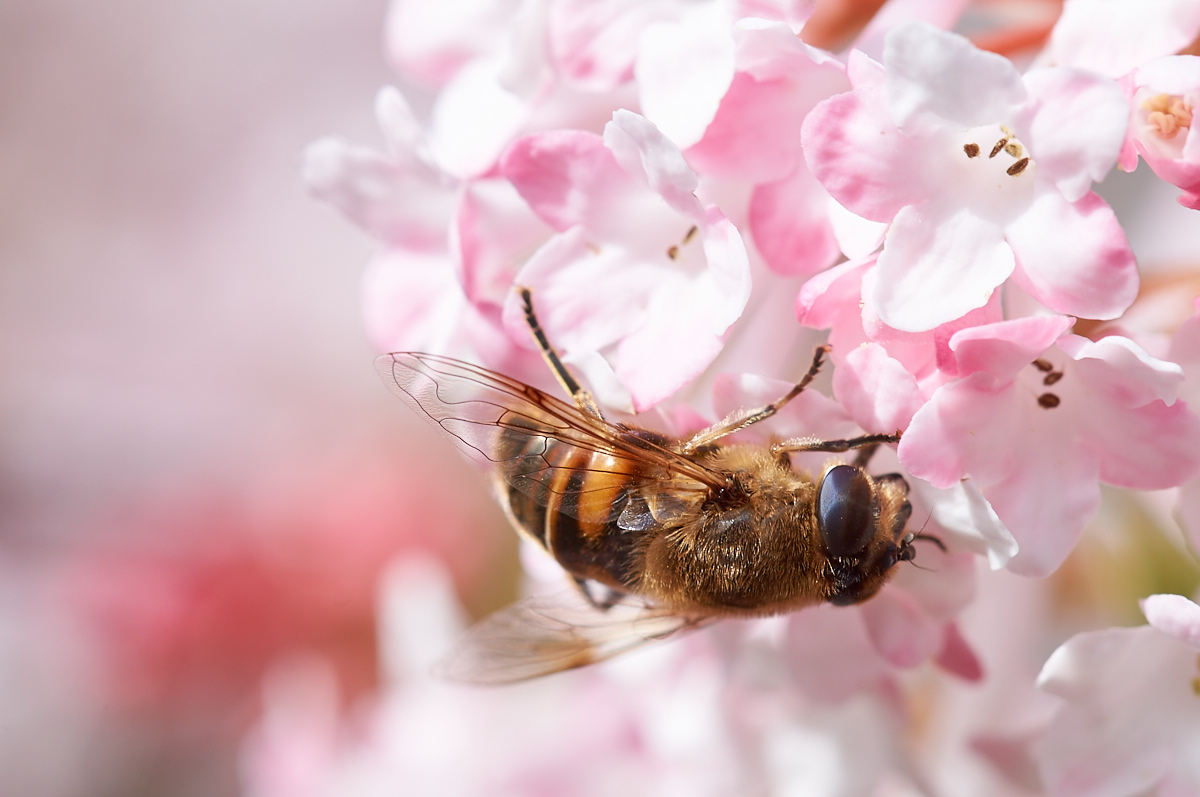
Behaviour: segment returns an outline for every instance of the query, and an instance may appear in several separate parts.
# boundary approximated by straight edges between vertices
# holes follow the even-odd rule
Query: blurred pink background
[[[358,283],[371,243],[335,213],[305,196],[298,172],[303,146],[324,133],[377,142],[371,108],[376,89],[391,81],[380,42],[386,2],[180,0],[176,2],[15,0],[0,5],[0,530],[0,767],[5,793],[31,796],[236,794],[236,745],[254,712],[263,667],[295,651],[315,650],[333,659],[351,697],[371,687],[376,574],[397,549],[422,548],[444,556],[468,533],[473,546],[452,565],[469,602],[488,603],[503,581],[478,565],[512,542],[475,475],[380,386],[361,327]]]

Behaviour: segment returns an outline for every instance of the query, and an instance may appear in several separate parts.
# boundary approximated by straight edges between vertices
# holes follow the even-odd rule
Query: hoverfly
[[[375,361],[384,382],[408,405],[442,430],[459,449],[491,470],[500,502],[517,531],[551,554],[578,586],[577,607],[556,599],[526,599],[477,623],[446,668],[457,679],[495,683],[516,681],[592,663],[641,644],[728,617],[763,617],[823,602],[844,606],[868,600],[887,582],[897,563],[914,559],[914,535],[905,531],[911,512],[907,484],[899,474],[871,476],[864,467],[878,445],[899,442],[900,432],[836,440],[795,439],[764,445],[728,444],[721,439],[768,418],[802,392],[818,374],[830,347],[817,347],[809,371],[785,396],[761,408],[736,413],[686,439],[673,439],[654,431],[605,420],[591,395],[576,382],[548,341],[535,316],[530,290],[520,289],[527,323],[547,363],[574,402],[569,403],[482,367],[434,354],[392,352]],[[832,459],[815,478],[792,469],[790,452],[844,452],[859,450],[853,465]]]

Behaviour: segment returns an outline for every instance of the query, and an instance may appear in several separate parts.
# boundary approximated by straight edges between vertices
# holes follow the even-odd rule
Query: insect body
[[[725,436],[769,417],[808,386],[821,366],[827,347],[818,348],[808,373],[785,397],[761,409],[738,413],[684,441],[603,419],[592,398],[574,381],[545,340],[525,292],[528,324],[557,376],[575,400],[571,405],[529,386],[477,366],[431,354],[393,353],[376,361],[385,382],[414,409],[439,426],[466,453],[492,470],[500,500],[516,528],[551,554],[578,583],[587,602],[573,608],[547,600],[527,601],[490,617],[472,631],[451,670],[454,676],[493,682],[516,680],[589,663],[645,641],[723,617],[772,615],[823,602],[845,605],[870,599],[885,582],[898,562],[914,558],[913,535],[904,533],[911,511],[905,482],[899,475],[871,476],[865,470],[866,459],[878,444],[898,441],[898,433],[828,441],[802,439],[758,446],[721,443]],[[854,465],[831,460],[816,477],[792,470],[790,451],[843,451],[862,448]]]

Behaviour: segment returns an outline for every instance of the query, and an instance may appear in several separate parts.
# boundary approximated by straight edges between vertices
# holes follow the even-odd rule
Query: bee
[[[769,418],[808,387],[823,365],[829,346],[818,346],[807,374],[781,398],[761,408],[740,411],[683,440],[647,429],[605,420],[594,399],[569,373],[537,321],[529,289],[520,289],[527,324],[545,360],[573,401],[569,403],[523,383],[472,364],[428,353],[391,353],[376,360],[385,383],[416,412],[441,429],[458,448],[490,470],[499,500],[516,531],[550,554],[577,585],[576,600],[530,598],[477,623],[445,667],[445,674],[457,679],[493,683],[510,682],[586,665],[645,643],[726,618],[772,616],[823,602],[845,606],[871,599],[891,576],[898,563],[915,559],[914,534],[905,532],[912,510],[906,481],[898,474],[871,476],[865,466],[878,445],[899,442],[900,432],[834,440],[804,438],[757,445],[723,443],[725,437]],[[859,451],[852,465],[832,458],[815,478],[791,467],[792,452],[844,452]]]

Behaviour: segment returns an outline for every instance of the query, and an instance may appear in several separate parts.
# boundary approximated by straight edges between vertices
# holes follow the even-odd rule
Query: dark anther
[[[989,155],[989,158],[994,158],[1007,144],[1009,140],[1008,138],[1001,138],[994,146]]]
[[[975,143],[967,143],[963,148],[968,158],[974,158],[978,156],[980,152],[980,147]]]
[[[1052,393],[1045,393],[1038,397],[1038,404],[1042,407],[1048,409],[1054,408],[1060,405],[1061,399],[1056,395]]]
[[[1040,371],[1045,372],[1049,372],[1053,370],[1053,365],[1045,359],[1040,358],[1031,363]]]
[[[667,256],[672,260],[677,259],[679,252],[679,247],[672,244],[667,250]]]
[[[1007,174],[1011,176],[1015,176],[1023,172],[1031,160],[1027,157],[1017,161],[1006,170]]]
[[[683,241],[684,245],[688,244],[693,238],[698,231],[698,226],[692,225],[684,236]]]
[[[1055,384],[1064,376],[1064,372],[1053,372],[1047,374],[1044,378],[1043,383],[1047,386]]]

